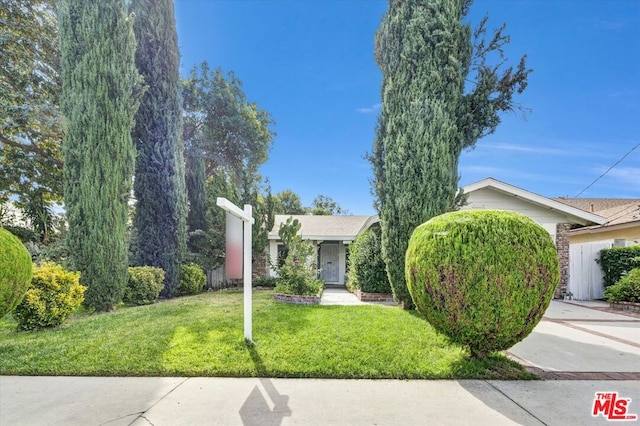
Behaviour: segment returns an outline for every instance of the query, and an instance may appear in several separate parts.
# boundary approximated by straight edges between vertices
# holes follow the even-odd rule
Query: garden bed
[[[609,302],[609,304],[610,308],[618,310],[627,311],[638,313],[640,313],[640,303],[632,302],[626,302],[620,301],[622,302]]]

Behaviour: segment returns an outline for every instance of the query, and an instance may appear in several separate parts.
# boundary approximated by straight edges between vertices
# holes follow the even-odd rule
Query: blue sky
[[[374,214],[370,189],[371,167],[363,157],[371,149],[380,103],[381,74],[373,58],[373,36],[387,8],[387,0],[175,0],[175,6],[183,76],[195,65],[206,59],[211,66],[234,71],[242,81],[246,97],[271,113],[277,134],[267,162],[260,172],[271,181],[273,193],[289,188],[300,195],[305,206],[318,194],[328,195],[353,214]],[[529,66],[534,69],[527,89],[517,100],[532,111],[525,117],[520,113],[506,115],[496,133],[479,140],[475,149],[462,154],[459,171],[461,186],[490,176],[544,196],[575,196],[640,142],[640,0],[476,0],[467,19],[476,24],[487,13],[492,29],[505,22],[512,41],[506,51],[513,64],[526,52]],[[581,196],[586,197],[611,197],[640,198],[640,146]]]

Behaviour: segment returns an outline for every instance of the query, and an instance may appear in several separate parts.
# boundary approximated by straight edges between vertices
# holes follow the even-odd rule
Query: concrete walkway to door
[[[367,303],[362,302],[352,293],[347,290],[343,287],[328,287],[323,290],[320,302],[320,305],[363,305]]]

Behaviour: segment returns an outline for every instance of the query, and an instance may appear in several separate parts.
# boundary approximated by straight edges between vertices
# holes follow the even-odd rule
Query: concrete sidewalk
[[[591,417],[595,392],[617,391],[621,397],[632,398],[628,414],[640,414],[640,383],[632,381],[495,381],[465,380],[461,381],[331,380],[257,378],[109,378],[69,377],[22,377],[0,376],[0,424],[4,426],[29,425],[133,425],[137,426],[190,425],[246,425],[258,426],[281,425],[498,425],[602,425],[608,423],[602,416]]]

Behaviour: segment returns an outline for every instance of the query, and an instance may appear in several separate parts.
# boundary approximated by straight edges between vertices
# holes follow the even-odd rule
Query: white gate
[[[603,298],[603,274],[599,264],[595,260],[599,258],[601,250],[610,248],[614,245],[612,240],[595,242],[578,244],[571,244],[570,248],[569,267],[569,282],[568,289],[572,294],[573,299],[580,300],[590,300]]]

